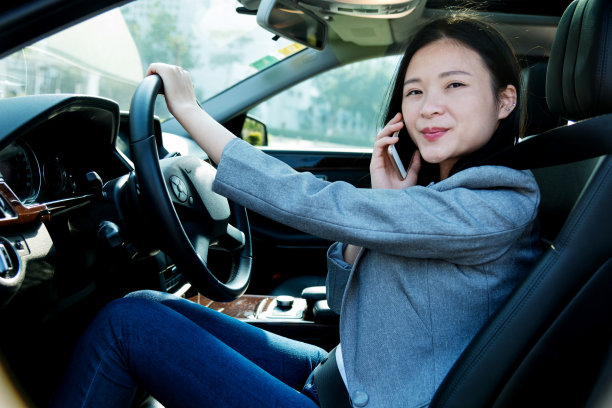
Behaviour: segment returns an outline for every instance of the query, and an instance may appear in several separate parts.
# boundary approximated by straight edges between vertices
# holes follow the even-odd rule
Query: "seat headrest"
[[[571,120],[578,120],[612,112],[612,2],[608,0],[576,0],[568,6],[559,23],[551,51],[548,66],[546,85],[546,92],[548,104],[553,113]]]
[[[521,72],[521,89],[524,96],[520,99],[526,102],[526,111],[525,136],[538,134],[557,127],[565,123],[560,116],[553,114],[548,107],[545,92],[545,88],[547,65],[545,62],[541,62],[525,68]]]

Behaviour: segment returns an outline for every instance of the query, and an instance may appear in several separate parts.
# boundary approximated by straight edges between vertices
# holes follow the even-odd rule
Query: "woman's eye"
[[[419,90],[411,90],[407,92],[406,95],[407,96],[417,95],[423,93]]]
[[[459,82],[453,82],[448,85],[449,88],[457,88],[463,86],[464,86],[464,84]]]

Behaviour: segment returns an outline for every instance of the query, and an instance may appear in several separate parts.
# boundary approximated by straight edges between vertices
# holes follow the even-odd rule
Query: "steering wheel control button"
[[[359,408],[367,406],[367,405],[369,401],[369,397],[367,393],[366,392],[357,390],[357,391],[353,392],[351,399],[353,408],[354,407],[359,407]]]
[[[187,188],[186,184],[183,180],[176,176],[171,176],[170,181],[172,190],[175,196],[180,202],[184,202],[188,199]]]

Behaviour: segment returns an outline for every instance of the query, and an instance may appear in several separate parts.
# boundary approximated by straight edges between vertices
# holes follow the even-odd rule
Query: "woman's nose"
[[[420,111],[422,117],[427,118],[438,115],[442,114],[444,111],[444,107],[443,102],[440,96],[435,94],[436,93],[432,93],[427,95],[423,99],[423,103],[421,107],[421,113]]]

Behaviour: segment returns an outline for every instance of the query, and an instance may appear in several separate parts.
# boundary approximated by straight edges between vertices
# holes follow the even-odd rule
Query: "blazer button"
[[[353,407],[357,407],[360,408],[364,407],[368,404],[369,400],[369,397],[367,393],[363,391],[354,391],[352,395],[351,399]]]

